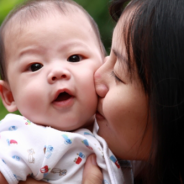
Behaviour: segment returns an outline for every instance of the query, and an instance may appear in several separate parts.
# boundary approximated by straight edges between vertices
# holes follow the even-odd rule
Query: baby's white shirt
[[[48,127],[40,126],[33,123],[24,117],[19,115],[12,114],[8,114],[4,119],[0,121],[0,171],[4,176],[9,184],[16,184],[21,180],[25,180],[29,175],[38,180],[43,180],[50,183],[82,184],[83,169],[87,158],[90,154],[95,153],[98,165],[101,169],[103,174],[103,180],[104,184],[117,184],[124,183],[123,175],[119,163],[108,147],[104,139],[97,135],[98,129],[97,123],[95,121],[93,133],[92,133],[87,129],[80,129],[74,132],[69,132],[61,131]]]

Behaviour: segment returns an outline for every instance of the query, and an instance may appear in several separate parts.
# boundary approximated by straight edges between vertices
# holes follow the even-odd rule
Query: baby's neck
[[[92,132],[93,130],[94,123],[90,124],[89,125],[84,127],[85,128],[86,128]]]
[[[83,127],[80,127],[83,128],[90,130],[92,133],[93,129],[94,123],[93,124],[87,125]],[[77,129],[73,130],[69,131],[69,132],[73,132],[79,130]],[[80,129],[80,128],[79,128],[79,129]]]
[[[79,128],[71,131],[72,132],[77,130],[81,128],[85,128],[91,131],[92,133],[95,120],[93,116],[86,124]]]
[[[85,124],[83,128],[86,128],[92,132],[93,130],[93,128],[95,120],[95,116],[94,116],[92,117],[91,117],[89,121]]]

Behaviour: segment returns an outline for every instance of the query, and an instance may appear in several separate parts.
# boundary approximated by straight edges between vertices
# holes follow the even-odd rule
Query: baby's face
[[[94,80],[93,76],[95,72],[103,62],[103,58],[97,38],[88,20],[82,12],[79,11],[63,15],[59,13],[52,13],[45,15],[41,18],[29,21],[23,26],[14,25],[12,30],[5,34],[5,47],[7,59],[7,74],[10,87],[17,107],[23,116],[38,124],[52,127],[63,130],[73,130],[90,123],[93,121],[93,116],[96,112],[97,98],[94,86]]]

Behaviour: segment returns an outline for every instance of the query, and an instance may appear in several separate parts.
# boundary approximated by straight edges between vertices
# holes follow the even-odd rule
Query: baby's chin
[[[82,118],[80,120],[80,116],[78,119],[75,115],[73,117],[72,114],[67,114],[64,116],[59,116],[61,117],[57,119],[49,116],[43,118],[40,116],[28,116],[22,115],[27,119],[34,123],[40,126],[46,127],[50,127],[61,131],[65,131],[72,132],[77,130],[81,128],[85,128],[91,131],[93,130],[93,127],[95,119],[95,115],[92,115],[86,122],[86,120]],[[69,117],[71,118],[68,118]]]
[[[90,120],[85,123],[83,123],[85,124],[72,130],[67,130],[70,131],[72,131],[70,132],[75,131],[81,128],[85,128],[91,131],[92,133],[95,119],[95,115],[89,119]]]

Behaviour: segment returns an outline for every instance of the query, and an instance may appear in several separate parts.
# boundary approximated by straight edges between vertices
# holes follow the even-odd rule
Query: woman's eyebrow
[[[118,59],[118,61],[122,61],[123,62],[128,66],[128,61],[126,57],[116,50],[114,49],[112,49],[112,50],[114,54]]]

